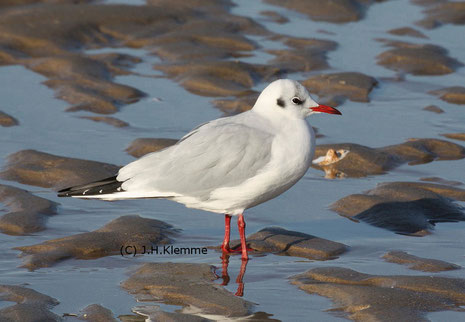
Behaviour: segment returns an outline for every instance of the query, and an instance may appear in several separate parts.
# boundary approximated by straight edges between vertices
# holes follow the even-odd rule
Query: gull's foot
[[[239,245],[233,248],[231,248],[228,246],[225,247],[223,244],[221,247],[221,249],[224,254],[239,253],[243,252],[242,251],[242,248],[240,244]],[[245,249],[248,251],[255,251],[255,249],[248,247]]]
[[[222,252],[226,254],[228,254],[232,252],[231,247],[230,249],[229,245],[222,245],[221,248]]]
[[[240,244],[237,246],[232,249],[231,248],[231,252],[238,253],[238,252],[242,252],[242,249]],[[248,251],[254,251],[256,250],[247,246],[246,249]]]

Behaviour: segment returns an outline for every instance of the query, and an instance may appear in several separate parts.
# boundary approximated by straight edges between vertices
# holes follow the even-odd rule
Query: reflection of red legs
[[[245,229],[246,225],[244,219],[243,214],[240,214],[238,218],[238,228],[240,236],[242,253],[242,261],[247,261],[248,259],[247,247],[245,233]]]
[[[238,284],[238,288],[236,293],[234,294],[237,296],[238,296],[242,297],[244,292],[244,286],[243,279],[248,261],[246,260],[242,260],[241,265],[240,271],[237,277],[236,282]]]
[[[244,292],[244,284],[243,279],[245,274],[246,268],[248,261],[244,259],[241,263],[240,271],[237,277],[236,282],[238,285],[235,295],[238,296],[242,297]],[[223,281],[221,285],[225,286],[229,284],[230,278],[228,272],[229,260],[230,256],[228,254],[224,254],[221,256],[222,262],[222,270],[221,277]]]
[[[223,243],[221,247],[223,253],[230,253],[231,251],[229,244],[230,238],[230,229],[231,215],[225,214],[225,233]]]
[[[224,253],[223,254],[221,257],[222,261],[222,275],[221,277],[223,281],[221,285],[225,285],[224,286],[228,285],[230,278],[228,272],[229,258],[230,256]]]

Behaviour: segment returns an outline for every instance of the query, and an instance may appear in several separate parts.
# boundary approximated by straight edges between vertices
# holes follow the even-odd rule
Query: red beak
[[[332,107],[324,105],[319,105],[316,107],[309,108],[313,111],[316,112],[322,112],[324,113],[341,115],[343,114],[338,110]]]

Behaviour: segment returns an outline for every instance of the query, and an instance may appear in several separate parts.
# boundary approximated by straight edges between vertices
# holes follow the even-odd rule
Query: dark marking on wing
[[[122,191],[121,186],[123,182],[117,181],[115,176],[112,177],[78,186],[71,187],[58,191],[58,197],[84,196],[92,195],[109,194]]]

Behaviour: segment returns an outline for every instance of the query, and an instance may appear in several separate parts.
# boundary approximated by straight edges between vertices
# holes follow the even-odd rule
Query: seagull
[[[67,188],[58,192],[58,197],[71,197],[91,199],[114,200],[144,198],[163,198],[184,204],[187,207],[225,215],[225,234],[221,249],[226,254],[232,252],[229,245],[231,216],[236,216],[241,243],[241,257],[243,261],[248,261],[248,250],[246,245],[244,211],[280,195],[296,183],[306,172],[312,163],[315,147],[315,134],[312,128],[305,120],[308,116],[318,113],[341,114],[337,109],[316,103],[305,88],[299,82],[288,79],[280,79],[271,83],[262,91],[252,109],[237,115],[217,119],[200,125],[184,136],[175,144],[162,150],[148,154],[122,167],[115,176],[86,184]]]

